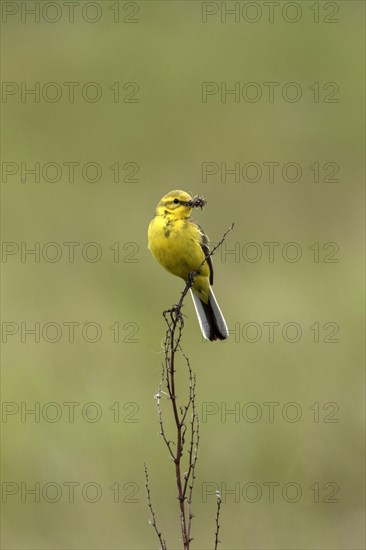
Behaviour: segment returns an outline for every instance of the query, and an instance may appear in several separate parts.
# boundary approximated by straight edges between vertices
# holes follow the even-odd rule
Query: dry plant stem
[[[191,524],[193,516],[191,509],[192,497],[195,478],[195,469],[198,457],[199,437],[199,422],[195,404],[196,396],[195,392],[196,380],[195,374],[193,374],[187,357],[185,357],[189,369],[190,379],[190,397],[192,405],[191,432],[189,451],[189,468],[185,477],[184,496],[186,495],[187,488],[189,488],[188,501],[188,533],[190,536],[191,528]],[[191,483],[189,483],[191,479]]]
[[[184,318],[182,312],[183,300],[194,283],[194,278],[205,261],[221,246],[227,235],[233,229],[233,225],[225,232],[221,240],[209,253],[195,271],[191,273],[178,303],[168,310],[164,311],[164,317],[167,327],[164,343],[164,358],[162,366],[162,382],[156,397],[160,428],[160,433],[174,463],[179,505],[181,531],[184,550],[190,550],[191,534],[191,525],[193,516],[191,508],[195,477],[195,470],[198,456],[199,434],[199,425],[196,407],[196,378],[191,368],[188,357],[184,354],[180,345],[184,323]],[[187,402],[179,407],[177,399],[175,375],[175,360],[177,351],[182,352],[188,369],[189,387]],[[168,397],[171,403],[176,430],[175,441],[168,440],[164,426],[161,404],[162,384],[166,387]],[[149,508],[152,515],[152,524],[158,537],[162,550],[166,550],[166,544],[156,526],[155,515],[151,503],[147,472],[145,466],[146,482]],[[187,429],[189,433],[189,441],[187,453],[188,470],[183,474],[183,455],[185,447]],[[187,425],[187,418],[189,412],[190,414],[189,429]],[[216,548],[218,543],[218,529],[217,527]]]
[[[186,515],[185,505],[182,485],[181,462],[181,458],[183,453],[182,430],[183,424],[179,416],[175,387],[175,332],[179,320],[177,317],[177,321],[173,323],[173,328],[169,327],[167,333],[169,345],[166,367],[169,380],[168,390],[172,405],[177,432],[176,439],[176,454],[174,458],[176,478],[180,511],[181,528],[184,548],[184,550],[189,550],[189,537],[187,532]],[[180,339],[180,333],[178,338]]]
[[[181,408],[182,414],[180,418],[179,414],[175,386],[175,355],[180,346],[180,342],[184,325],[184,319],[181,311],[184,299],[194,282],[194,277],[207,259],[207,255],[196,270],[191,273],[177,305],[171,309],[164,312],[164,317],[168,326],[164,346],[164,359],[163,370],[166,374],[166,383],[173,410],[176,427],[176,453],[174,458],[177,488],[180,511],[180,518],[183,546],[184,550],[189,550],[191,539],[191,524],[193,516],[191,509],[192,496],[195,478],[195,469],[197,461],[199,436],[198,425],[198,417],[195,405],[195,377],[192,372],[188,358],[183,354],[189,370],[190,386],[188,403]],[[184,484],[182,485],[181,461],[184,447],[184,436],[186,429],[185,421],[187,412],[192,407],[190,441],[188,454],[189,458],[188,470],[184,477]],[[209,252],[210,257],[221,246],[227,235],[233,228],[233,223],[215,247]],[[171,444],[162,433],[165,442],[171,454]],[[162,425],[162,417],[161,410],[159,407],[159,417]],[[187,498],[187,488],[189,488],[189,493]]]
[[[221,504],[222,501],[220,493],[218,491],[216,492],[217,502],[216,522],[215,539],[215,543],[214,550],[217,550],[218,546],[218,545],[221,541],[219,539],[219,533],[220,527],[219,520],[220,516]]]
[[[154,529],[156,533],[159,540],[161,546],[161,550],[167,550],[166,544],[164,538],[163,540],[162,535],[157,526],[156,521],[155,514],[152,506],[150,493],[149,484],[148,472],[146,464],[144,464],[146,485],[148,505],[152,516],[152,518],[150,522]]]

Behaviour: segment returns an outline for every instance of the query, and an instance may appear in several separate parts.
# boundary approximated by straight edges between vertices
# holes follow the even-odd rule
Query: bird
[[[154,257],[168,272],[181,278],[187,283],[190,279],[192,272],[196,272],[190,291],[203,337],[210,341],[227,339],[229,334],[226,322],[218,304],[212,289],[213,281],[213,265],[208,244],[208,238],[198,223],[191,218],[192,208],[205,206],[206,201],[203,197],[193,196],[182,190],[173,190],[163,196],[156,208],[154,217],[149,224],[148,233],[148,247]]]

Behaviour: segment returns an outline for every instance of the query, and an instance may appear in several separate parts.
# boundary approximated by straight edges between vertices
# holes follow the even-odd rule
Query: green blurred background
[[[300,19],[291,24],[298,10],[281,1],[270,23],[266,4],[241,2],[238,22],[230,15],[221,22],[221,3],[145,1],[136,3],[106,2],[77,4],[73,24],[62,1],[60,21],[53,3],[25,2],[41,10],[39,20],[25,13],[24,3],[2,2],[2,80],[13,85],[14,95],[3,95],[2,112],[3,159],[3,239],[5,248],[3,256],[3,424],[3,548],[16,549],[148,549],[158,548],[146,503],[143,464],[148,463],[153,502],[169,548],[181,548],[173,467],[160,437],[154,398],[160,380],[161,342],[165,330],[161,311],[177,301],[183,282],[165,273],[147,251],[147,227],[160,196],[174,188],[205,195],[208,206],[194,215],[214,242],[234,220],[236,226],[215,258],[215,292],[232,333],[228,343],[203,343],[190,299],[185,306],[184,348],[198,377],[197,398],[201,424],[201,443],[194,501],[193,548],[213,548],[216,503],[212,491],[220,488],[224,501],[221,519],[221,549],[363,549],[363,254],[363,154],[364,2],[298,2]],[[202,103],[202,82],[227,83],[227,88],[255,81],[264,93],[257,103],[213,94]],[[264,170],[257,182],[218,173],[203,179],[201,166],[208,161],[214,166],[256,163]],[[30,174],[21,182],[21,162],[30,168],[36,163],[63,165],[60,178],[51,172],[36,183]],[[96,82],[104,93],[98,102],[85,101],[79,91],[87,82]],[[299,181],[285,181],[280,172],[287,162],[298,162],[303,173]],[[280,93],[287,82],[296,82],[303,95],[298,102],[285,101]],[[44,84],[54,82],[63,90],[59,101],[51,102],[41,97]],[[302,332],[300,340],[291,344],[282,335],[283,326],[295,322]],[[298,262],[285,261],[281,250],[291,241],[303,252]],[[40,101],[16,91],[23,81],[29,88],[40,82]],[[100,180],[93,182],[93,167],[84,178],[81,168],[90,161],[102,169]],[[28,248],[41,247],[39,263],[31,255],[21,258],[22,241]],[[128,82],[138,83],[137,102],[122,102],[135,87],[122,88]],[[325,102],[333,87],[324,88],[330,81],[338,84],[337,102]],[[271,183],[264,162],[281,163]],[[80,82],[71,103],[64,82]],[[273,103],[263,82],[279,82]],[[39,343],[24,330],[40,323]],[[69,261],[65,242],[75,242],[75,262]],[[65,162],[79,162],[71,183]],[[270,261],[266,242],[277,242],[274,261]],[[74,342],[70,342],[66,323],[76,322]],[[113,102],[113,83],[120,82],[120,102]],[[268,338],[268,322],[277,322],[273,343]],[[102,258],[90,262],[96,249],[84,244],[96,242]],[[115,182],[110,166],[120,163],[119,181]],[[39,499],[25,492],[39,483]],[[253,241],[263,256],[256,261],[249,261],[254,255]],[[267,483],[275,483],[274,499],[269,498]],[[314,83],[319,81],[319,102],[314,101]],[[331,182],[325,178],[335,167],[340,169]],[[48,261],[57,250],[63,252],[58,262]],[[74,500],[69,497],[70,482],[76,482]],[[202,21],[202,9],[217,11]],[[39,418],[24,412],[39,406]],[[319,163],[319,182],[314,177],[313,163]],[[276,402],[271,423],[268,402]],[[319,343],[314,336],[314,323],[319,323]],[[93,341],[95,326],[101,330],[99,341]],[[73,423],[67,413],[76,402]],[[313,255],[319,242],[319,262]],[[53,241],[59,248],[42,248]],[[287,339],[295,338],[291,324]],[[180,395],[187,386],[182,376]]]

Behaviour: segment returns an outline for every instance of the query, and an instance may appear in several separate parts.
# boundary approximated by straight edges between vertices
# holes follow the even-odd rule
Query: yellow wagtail
[[[200,268],[195,276],[193,285],[190,290],[203,337],[211,341],[218,339],[225,340],[228,336],[228,328],[214,295],[212,288],[213,280],[213,266],[211,256],[209,256],[208,239],[201,227],[190,217],[192,208],[204,205],[206,201],[198,197],[192,197],[186,192],[179,190],[175,190],[166,194],[157,205],[154,218],[150,223],[148,231],[148,246],[156,260],[168,271],[188,282],[190,274]]]

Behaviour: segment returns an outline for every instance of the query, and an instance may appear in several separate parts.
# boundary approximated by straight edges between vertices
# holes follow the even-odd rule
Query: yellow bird
[[[150,223],[148,231],[148,246],[156,260],[168,271],[188,282],[190,273],[200,268],[195,276],[193,286],[190,290],[200,326],[204,338],[212,341],[217,339],[224,340],[228,338],[228,329],[224,318],[212,290],[213,278],[213,268],[211,256],[209,256],[208,239],[201,227],[190,217],[192,208],[199,206],[202,208],[206,202],[203,198],[192,197],[186,192],[179,190],[175,190],[166,194],[157,205],[154,218]]]

